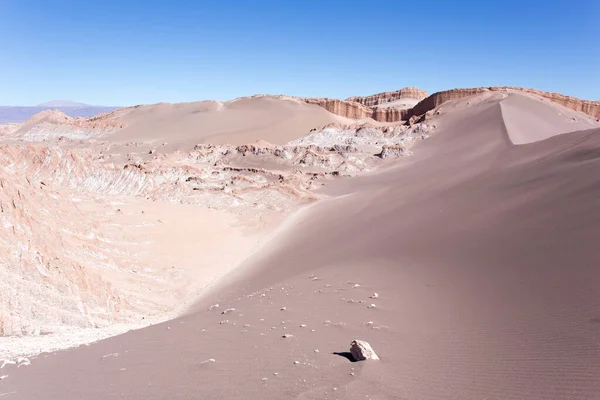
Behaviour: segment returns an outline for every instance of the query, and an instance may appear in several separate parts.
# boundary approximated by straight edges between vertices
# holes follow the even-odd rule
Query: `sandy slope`
[[[541,106],[536,99],[496,93],[458,101],[445,107],[435,136],[415,146],[413,156],[370,176],[338,181],[326,189],[333,197],[304,208],[284,225],[270,244],[233,275],[228,283],[198,306],[198,311],[174,321],[99,342],[88,347],[40,357],[27,367],[6,367],[0,389],[10,399],[115,398],[142,399],[296,398],[301,399],[592,399],[600,392],[600,279],[597,243],[600,227],[598,172],[600,168],[600,128],[548,137],[568,130],[569,120],[556,121],[556,132],[531,123],[533,115],[543,119],[556,110]],[[382,358],[379,362],[351,363],[343,353],[355,337],[369,341]],[[206,311],[216,301],[221,307]],[[236,308],[223,316],[221,310]]]
[[[139,107],[132,110],[119,119],[127,124],[126,128],[110,136],[111,140],[168,143],[172,146],[181,146],[188,147],[198,143],[227,144],[243,144],[255,142],[260,139],[276,144],[283,144],[302,136],[312,129],[333,122],[347,122],[344,118],[331,114],[319,106],[306,104],[297,100],[273,96],[260,96],[234,100],[223,103],[211,101],[172,104],[164,103]]]

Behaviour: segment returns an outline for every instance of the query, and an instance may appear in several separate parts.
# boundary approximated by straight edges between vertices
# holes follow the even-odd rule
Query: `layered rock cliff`
[[[362,119],[369,118],[381,122],[396,122],[408,119],[409,109],[399,109],[390,107],[386,108],[369,107],[354,101],[324,98],[305,98],[302,100],[309,104],[315,104],[324,108],[328,111],[334,114],[353,119]]]
[[[356,102],[368,106],[374,106],[391,102],[402,99],[411,99],[422,100],[429,95],[426,91],[413,87],[408,87],[392,92],[386,92],[375,94],[368,96],[357,96],[346,99],[347,101]]]
[[[393,92],[388,92],[362,97],[351,97],[345,100],[322,98],[307,98],[301,99],[310,104],[316,104],[337,115],[354,119],[370,118],[380,122],[391,122],[408,121],[411,117],[420,116],[448,101],[491,91],[500,91],[536,95],[563,106],[589,115],[595,118],[600,118],[600,101],[588,101],[556,93],[539,91],[534,89],[511,87],[482,87],[478,88],[455,89],[446,91],[437,92],[425,98],[426,92],[416,88],[406,88]],[[404,109],[393,107],[385,107],[385,103],[403,99],[423,99],[412,108]]]
[[[321,106],[331,113],[349,118],[355,119],[372,118],[373,110],[369,107],[363,105],[359,103],[351,101],[325,98],[304,98],[302,100],[309,104],[315,104]]]
[[[456,89],[434,93],[417,104],[405,115],[403,119],[407,119],[413,116],[418,116],[436,108],[448,101],[491,91],[495,91],[532,94],[536,95],[573,110],[582,112],[595,118],[600,118],[600,101],[592,101],[582,100],[577,98],[556,93],[539,91],[534,89],[511,87],[482,87],[478,88]]]

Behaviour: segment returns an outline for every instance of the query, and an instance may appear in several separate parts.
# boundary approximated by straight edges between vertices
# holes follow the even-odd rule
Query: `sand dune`
[[[367,176],[335,181],[323,190],[332,197],[301,209],[279,228],[272,240],[196,307],[197,311],[173,321],[44,358],[25,368],[8,367],[2,391],[18,391],[18,399],[101,398],[235,398],[464,399],[469,398],[526,399],[592,399],[600,392],[600,279],[597,240],[600,230],[598,171],[600,167],[600,128],[576,131],[583,127],[564,110],[521,95],[486,92],[478,96],[452,101],[434,121],[438,128],[433,137],[414,146],[414,155]],[[344,354],[355,337],[369,341],[382,359],[378,362],[351,363]],[[210,305],[218,302],[221,307],[207,311]]]
[[[277,144],[283,144],[307,134],[311,129],[333,122],[345,123],[347,119],[334,115],[315,105],[309,105],[294,99],[277,96],[259,96],[257,97],[243,98],[223,103],[211,101],[171,104],[164,103],[137,107],[124,114],[119,120],[125,122],[126,128],[110,136],[110,140],[149,142],[167,142],[172,145],[193,145],[197,143],[228,144],[244,144],[262,140]]]

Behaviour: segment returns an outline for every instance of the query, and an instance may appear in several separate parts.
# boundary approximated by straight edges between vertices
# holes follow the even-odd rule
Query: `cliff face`
[[[534,89],[511,87],[482,87],[480,88],[454,89],[446,91],[437,92],[425,98],[426,92],[416,88],[407,88],[392,92],[387,92],[364,97],[351,97],[346,100],[319,98],[307,98],[301,99],[310,104],[316,104],[337,115],[354,119],[370,118],[380,122],[391,122],[408,121],[411,117],[420,116],[448,101],[491,91],[533,94],[576,111],[582,112],[595,118],[600,118],[600,101],[588,101],[556,93],[539,91]],[[383,104],[397,100],[403,98],[423,99],[412,108],[406,109],[378,106]]]
[[[372,118],[373,112],[371,108],[356,102],[336,99],[320,98],[305,98],[302,100],[309,104],[315,104],[321,106],[331,113],[345,117],[355,119]]]
[[[390,102],[401,99],[411,99],[422,100],[429,95],[426,91],[413,87],[408,87],[392,92],[385,92],[367,96],[357,96],[346,99],[348,101],[356,102],[368,106],[373,106]]]
[[[416,88],[405,88],[394,92],[386,92],[363,97],[352,97],[345,100],[322,98],[303,98],[302,100],[310,104],[316,104],[324,108],[330,112],[347,118],[358,119],[370,118],[382,122],[396,122],[407,119],[408,109],[402,109],[395,107],[385,107],[386,103],[402,99],[410,99],[421,100],[427,96],[427,92]]]
[[[306,98],[302,100],[309,104],[315,104],[324,108],[328,111],[334,114],[353,119],[359,119],[370,118],[376,121],[385,122],[396,122],[408,119],[407,115],[409,114],[410,109],[404,109],[376,107],[369,107],[356,102],[345,100],[322,98]]]
[[[539,91],[534,89],[510,87],[490,87],[486,88],[456,89],[434,93],[417,104],[405,115],[405,119],[424,114],[428,111],[432,110],[446,102],[451,100],[470,96],[485,92],[494,91],[534,94],[541,97],[568,108],[585,113],[595,118],[600,118],[600,101],[588,101],[556,93]]]

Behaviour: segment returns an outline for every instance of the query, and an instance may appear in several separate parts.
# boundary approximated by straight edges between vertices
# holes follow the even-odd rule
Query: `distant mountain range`
[[[19,123],[28,119],[39,112],[50,109],[57,109],[72,117],[88,117],[117,109],[120,107],[108,106],[94,106],[67,100],[54,100],[39,104],[35,106],[0,106],[0,124],[7,123]]]
[[[76,102],[68,100],[54,100],[50,101],[38,104],[37,107],[78,107],[83,108],[88,107],[92,107],[94,106],[88,104]]]

